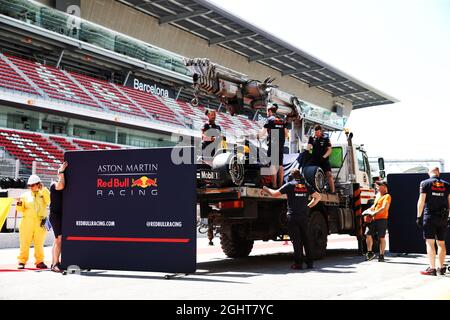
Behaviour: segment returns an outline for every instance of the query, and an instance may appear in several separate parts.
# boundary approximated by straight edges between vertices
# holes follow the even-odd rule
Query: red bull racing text
[[[118,196],[122,197],[131,196],[158,196],[158,185],[157,178],[148,178],[147,176],[143,176],[138,178],[128,178],[130,177],[122,178],[111,178],[107,179],[101,178],[97,178],[97,197],[106,197],[108,198]]]

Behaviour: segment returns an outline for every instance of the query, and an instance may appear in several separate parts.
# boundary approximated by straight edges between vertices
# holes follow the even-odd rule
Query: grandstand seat
[[[36,172],[38,175],[51,176],[55,175],[57,170],[64,158],[64,151],[81,150],[104,150],[121,149],[121,146],[98,142],[93,142],[77,139],[71,140],[71,139],[58,136],[48,136],[35,133],[31,133],[8,129],[0,129],[0,146],[4,147],[7,152],[19,160],[26,167],[31,169],[34,160],[36,163]]]
[[[126,86],[119,87],[127,94],[137,103],[148,113],[156,120],[167,123],[180,126],[182,125],[177,119],[176,115],[172,109],[161,101],[158,97],[149,93],[145,93],[131,88]]]
[[[121,147],[116,145],[112,145],[103,143],[96,142],[92,142],[84,140],[73,139],[73,143],[74,143],[84,150],[106,150],[121,149]]]
[[[102,109],[100,106],[60,70],[56,68],[36,62],[19,58],[12,56],[6,56],[11,61],[51,98],[70,102],[76,104],[87,106],[98,109]]]
[[[74,104],[104,110],[95,100],[96,99],[110,111],[126,116],[139,117],[143,119],[153,119],[169,125],[190,127],[197,130],[207,119],[204,113],[206,109],[201,106],[195,107],[185,102],[169,98],[165,98],[136,90],[126,86],[114,85],[108,82],[77,73],[69,73],[77,81],[74,81],[59,69],[13,56],[5,56],[11,61],[51,98],[67,101]],[[239,136],[245,133],[251,133],[259,129],[259,124],[241,115],[231,116],[227,113],[219,112],[217,116],[217,121],[227,136]],[[21,76],[2,60],[0,60],[0,85],[6,88],[38,94]],[[72,143],[68,138],[52,139],[52,143],[59,145],[63,150],[92,149],[99,149],[93,145]],[[11,79],[17,82],[12,84]]]
[[[246,117],[241,115],[237,115],[239,116],[236,116],[236,119],[241,122],[241,126],[247,131],[252,131],[257,130],[259,129],[259,125],[254,121],[250,120]]]
[[[232,135],[237,135],[236,129],[233,125],[233,122],[229,119],[229,115],[225,113],[221,112],[218,112],[216,116],[216,121],[221,127],[224,132],[227,136]]]
[[[76,145],[66,139],[62,137],[52,136],[50,136],[50,139],[60,146],[63,149],[67,151],[71,151],[80,150],[80,148]]]
[[[41,135],[37,134],[22,132],[6,129],[0,129],[0,145],[5,147],[6,151],[17,158],[26,166],[30,168],[33,161],[36,161],[38,170],[36,171],[39,175],[40,170],[55,172],[56,168],[62,163],[64,153],[51,143],[48,139]]]
[[[195,126],[200,127],[206,122],[207,118],[205,114],[205,107],[199,106],[194,108],[189,104],[183,101],[166,98],[162,98],[166,105],[170,105],[176,112],[187,119],[191,120]]]
[[[147,115],[140,109],[132,103],[129,99],[124,96],[109,83],[103,80],[93,78],[85,76],[80,74],[74,73],[69,73],[94,96],[106,107],[113,112],[130,116],[139,117],[148,119]]]
[[[26,93],[39,95],[39,93],[32,87],[30,85],[26,80],[13,69],[0,58],[0,86],[12,90],[21,91]]]

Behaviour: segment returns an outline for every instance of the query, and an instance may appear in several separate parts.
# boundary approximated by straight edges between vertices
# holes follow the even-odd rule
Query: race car
[[[197,188],[227,187],[250,186],[255,187],[272,186],[272,174],[270,174],[270,165],[269,160],[266,156],[267,151],[261,144],[257,145],[248,139],[244,139],[239,141],[233,150],[218,149],[213,158],[203,158],[197,166]],[[308,151],[302,153],[288,154],[284,154],[283,160],[284,174],[285,172],[284,180],[288,181],[289,172],[295,168],[300,168],[307,182],[311,185],[320,193],[324,190],[326,183],[326,177],[323,171],[320,167],[310,165],[311,160],[311,156]]]

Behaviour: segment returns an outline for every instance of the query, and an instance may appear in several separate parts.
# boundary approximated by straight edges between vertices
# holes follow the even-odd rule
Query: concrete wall
[[[329,94],[317,88],[309,88],[307,84],[288,76],[282,77],[279,72],[255,62],[251,63],[244,57],[218,46],[209,46],[208,42],[189,33],[168,24],[159,25],[157,19],[114,0],[81,0],[81,6],[82,18],[141,40],[154,45],[187,57],[205,57],[222,65],[245,74],[254,79],[262,80],[269,76],[273,76],[277,79],[275,83],[283,90],[296,95],[301,99],[305,100],[317,105],[330,109],[335,100],[344,103],[346,114],[349,114],[352,108],[351,103],[345,99],[334,98]]]

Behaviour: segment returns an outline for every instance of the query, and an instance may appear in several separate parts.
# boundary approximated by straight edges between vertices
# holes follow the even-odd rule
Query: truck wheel
[[[239,258],[248,256],[252,250],[254,241],[250,240],[243,239],[235,234],[229,235],[225,233],[220,233],[220,240],[222,249],[225,255],[231,258]]]
[[[304,167],[303,168],[303,174],[307,182],[313,186],[316,191],[321,192],[325,189],[325,187],[327,179],[325,174],[321,168],[317,166],[306,166]]]
[[[314,260],[320,259],[324,257],[326,252],[328,231],[327,224],[324,217],[321,212],[315,210],[311,215],[308,228],[309,234],[311,255]]]
[[[219,172],[222,186],[239,186],[243,183],[245,174],[244,165],[238,160],[237,156],[228,152],[226,153],[216,154],[213,159],[212,168],[215,171]]]

